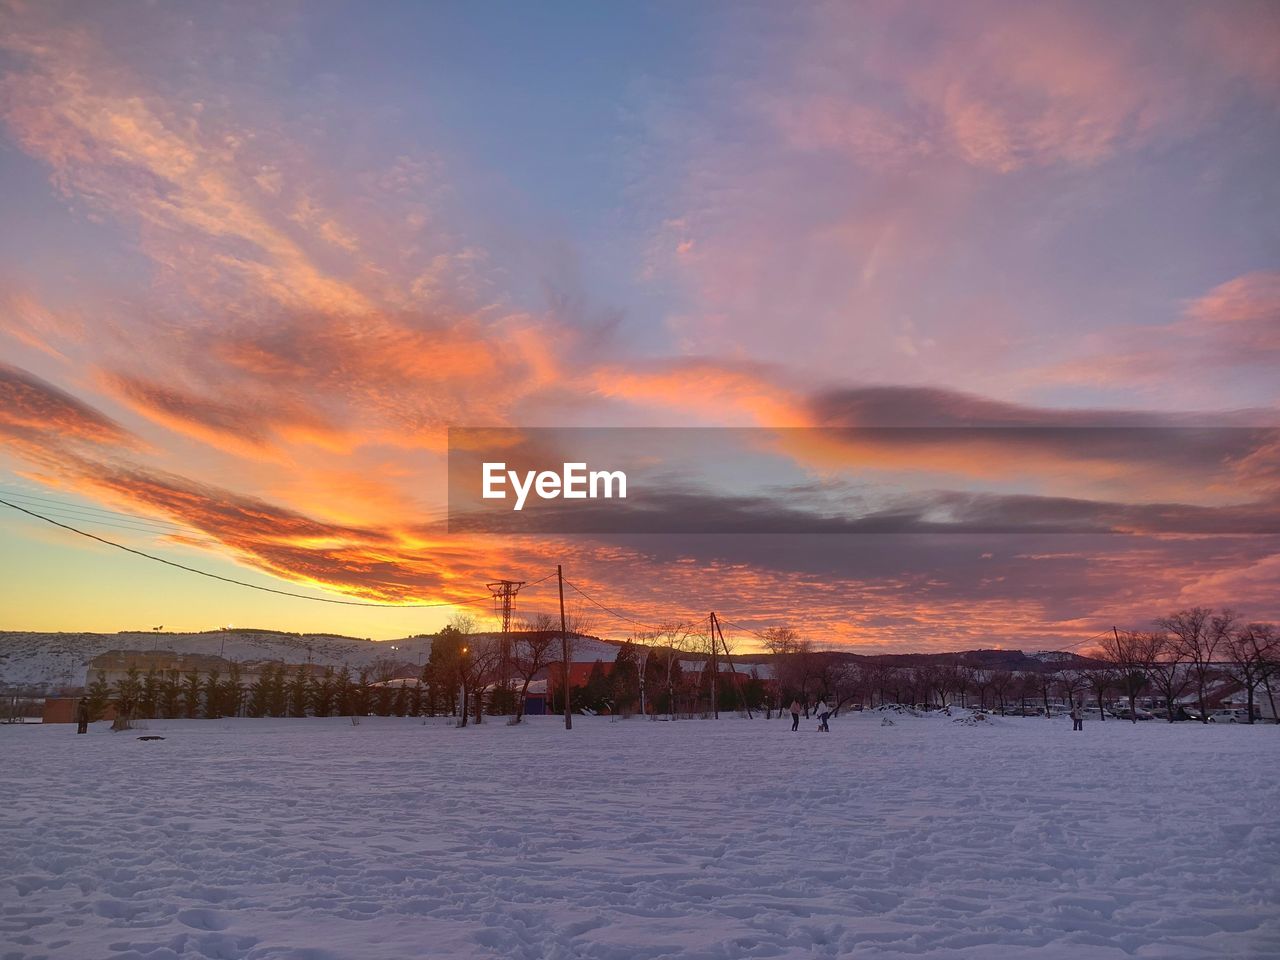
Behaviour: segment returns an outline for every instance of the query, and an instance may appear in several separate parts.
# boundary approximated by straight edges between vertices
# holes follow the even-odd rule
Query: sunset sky
[[[992,517],[1106,516],[1109,533],[492,536],[446,532],[445,442],[449,426],[1270,427],[1280,422],[1280,11],[1276,3],[469,3],[0,3],[0,497],[82,529],[208,572],[320,598],[427,604],[475,599],[494,578],[538,580],[563,562],[567,577],[603,604],[644,624],[720,611],[748,649],[756,630],[788,622],[823,644],[867,651],[1069,646],[1192,604],[1233,606],[1247,619],[1280,620],[1280,479],[1280,443],[1266,431],[1159,451],[952,445],[785,445],[771,452],[810,505],[866,488],[903,492]],[[460,608],[344,607],[260,593],[158,565],[0,506],[0,630],[206,629],[229,624],[389,638],[436,630]],[[1262,534],[1166,524],[1186,514],[1259,518]],[[595,632],[619,638],[638,628],[572,596]],[[524,610],[551,610],[554,589],[530,589]]]

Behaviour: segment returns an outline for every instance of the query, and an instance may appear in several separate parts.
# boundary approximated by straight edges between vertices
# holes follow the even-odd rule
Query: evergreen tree
[[[428,710],[433,717],[438,712],[454,714],[457,708],[456,700],[460,681],[461,650],[465,643],[465,636],[454,627],[448,625],[433,640],[429,657],[423,674],[427,684]]]
[[[154,718],[158,716],[160,709],[161,681],[156,668],[152,665],[143,680],[139,708],[139,716],[147,718]]]
[[[273,670],[269,686],[268,715],[274,717],[284,717],[288,712],[288,698],[287,694],[284,664],[277,662]]]
[[[336,676],[334,682],[334,699],[338,715],[351,716],[354,712],[354,693],[349,668],[344,664]]]
[[[408,716],[417,717],[422,714],[423,704],[423,696],[424,690],[422,682],[419,680],[410,689],[408,708]]]
[[[387,716],[391,715],[394,696],[394,689],[383,684],[376,688],[376,692],[374,712],[379,716]]]
[[[273,674],[272,666],[267,665],[250,684],[246,712],[249,717],[262,717],[267,715],[269,707],[270,691],[270,686]]]
[[[288,712],[290,717],[306,717],[310,698],[310,683],[305,665],[300,664],[292,680],[288,686]]]
[[[355,717],[366,717],[370,711],[370,700],[369,673],[367,669],[362,669],[359,674],[358,680],[354,687],[352,695],[352,703],[353,709],[351,715]]]
[[[602,661],[596,660],[593,665],[586,684],[581,690],[581,703],[574,706],[584,706],[595,712],[601,712],[610,708],[610,699],[611,687]]]
[[[204,716],[208,719],[215,719],[223,716],[221,702],[223,693],[220,675],[220,671],[215,667],[206,675],[204,683]]]
[[[227,679],[223,686],[221,704],[224,715],[234,717],[239,716],[244,698],[244,690],[242,684],[242,673],[239,663],[232,661],[230,665]]]
[[[634,709],[639,699],[639,676],[638,655],[634,643],[628,639],[619,649],[610,676],[610,689],[612,698],[619,712]]]
[[[399,717],[405,716],[408,711],[409,695],[409,691],[407,687],[402,684],[398,687],[395,695],[392,710],[395,715]]]
[[[201,704],[201,681],[198,673],[193,669],[184,678],[182,693],[183,697],[183,712],[187,718],[194,719],[199,716]]]
[[[101,718],[104,711],[111,700],[111,687],[100,672],[89,686],[86,694],[90,718],[95,721]]]
[[[142,683],[139,670],[136,666],[130,666],[125,676],[117,681],[113,692],[116,705],[116,718],[112,730],[125,730],[130,729],[137,710],[142,690]]]
[[[180,714],[181,685],[176,671],[171,671],[160,682],[160,712],[166,718],[175,718]]]
[[[335,687],[334,673],[331,667],[327,667],[321,678],[313,685],[312,713],[317,717],[328,717],[333,710]]]

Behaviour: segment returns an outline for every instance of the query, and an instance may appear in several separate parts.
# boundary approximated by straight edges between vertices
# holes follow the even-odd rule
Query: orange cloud
[[[11,366],[0,364],[0,430],[15,438],[47,437],[54,443],[83,441],[91,444],[137,448],[141,446],[138,439],[114,421],[67,393],[27,372]]]

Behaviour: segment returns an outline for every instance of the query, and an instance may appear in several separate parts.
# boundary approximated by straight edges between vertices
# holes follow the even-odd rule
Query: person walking
[[[828,719],[832,712],[824,700],[820,700],[815,708],[815,712],[819,719],[818,731],[822,732],[829,732]]]
[[[801,711],[801,704],[794,698],[790,705],[790,711],[793,719],[793,723],[791,729],[793,732],[798,731]]]
[[[1083,727],[1083,712],[1078,705],[1073,705],[1069,714],[1073,723],[1073,732],[1078,731],[1082,731]]]
[[[82,697],[78,700],[76,710],[76,718],[78,726],[77,730],[77,734],[86,734],[90,720],[90,716],[88,704],[86,699]]]

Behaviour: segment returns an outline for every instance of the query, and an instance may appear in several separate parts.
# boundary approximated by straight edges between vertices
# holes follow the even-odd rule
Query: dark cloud
[[[118,423],[62,390],[28,372],[12,366],[0,364],[0,431],[21,439],[43,437],[51,442],[82,441],[100,445],[139,446],[137,438]]]

